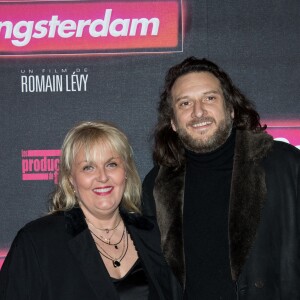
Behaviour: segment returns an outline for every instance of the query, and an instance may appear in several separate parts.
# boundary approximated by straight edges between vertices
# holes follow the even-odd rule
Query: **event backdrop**
[[[1,130],[0,173],[1,196],[0,201],[0,266],[18,230],[26,223],[46,213],[49,195],[55,186],[59,169],[59,151],[63,138],[70,127],[82,120],[104,120],[114,122],[127,134],[133,147],[137,165],[142,179],[152,166],[151,153],[151,133],[156,121],[156,110],[165,74],[168,68],[189,56],[205,57],[217,63],[230,74],[234,82],[256,105],[264,122],[269,125],[269,131],[274,137],[300,147],[300,102],[299,95],[300,61],[300,0],[235,0],[225,1],[221,0],[95,1],[0,1],[0,126]]]

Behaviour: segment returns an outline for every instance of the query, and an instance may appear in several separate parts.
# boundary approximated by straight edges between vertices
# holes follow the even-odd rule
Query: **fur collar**
[[[237,279],[246,260],[256,235],[257,228],[259,224],[261,212],[266,195],[266,188],[264,176],[264,171],[260,165],[260,160],[265,157],[270,150],[273,144],[273,138],[264,132],[258,133],[237,130],[230,200],[229,207],[229,243],[231,271],[233,281]],[[185,166],[178,169],[164,167],[161,166],[155,182],[154,197],[156,202],[157,220],[161,233],[162,249],[167,261],[171,267],[174,273],[183,286],[185,286],[185,269],[182,226],[183,224],[183,207]]]
[[[184,253],[182,224],[183,226],[183,208],[184,186],[184,180],[185,166],[178,169],[161,167],[157,176],[153,193],[156,203],[156,213],[158,225],[161,233],[161,245],[163,253],[169,265],[180,282],[184,287],[185,277],[185,272]]]
[[[248,132],[241,132],[237,132],[232,179],[231,194],[229,208],[229,240],[230,258],[232,279],[236,281],[245,263],[256,236],[256,234],[260,220],[261,213],[267,193],[265,179],[265,172],[261,165],[261,161],[267,154],[273,145],[273,138],[264,132],[255,134]]]

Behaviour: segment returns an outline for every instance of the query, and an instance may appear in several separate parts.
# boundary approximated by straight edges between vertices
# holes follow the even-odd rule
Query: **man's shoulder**
[[[153,193],[154,188],[155,184],[155,180],[157,176],[159,171],[159,167],[158,166],[154,166],[145,177],[143,181],[142,192],[142,211],[144,215],[149,216],[154,216],[156,215],[155,208],[155,203]]]
[[[283,159],[285,158],[290,159],[294,159],[300,163],[300,149],[288,143],[280,141],[276,141],[276,139],[274,142],[272,154],[276,156],[280,157]]]
[[[158,174],[160,167],[156,165],[156,166],[153,167],[146,175],[143,181],[143,184],[153,182],[153,184]]]
[[[275,174],[275,170],[281,173],[287,171],[287,170],[299,172],[300,168],[300,150],[294,146],[289,144],[285,142],[275,140],[271,149],[266,156],[263,161],[265,166],[269,166],[270,170]]]

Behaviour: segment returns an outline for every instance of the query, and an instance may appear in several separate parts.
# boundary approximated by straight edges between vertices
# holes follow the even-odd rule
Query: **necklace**
[[[103,237],[103,236],[98,237],[92,230],[89,230],[94,237],[95,237],[102,242],[108,245],[111,245],[115,247],[115,249],[118,249],[118,246],[121,242],[124,236],[125,232],[125,225],[123,231],[123,232],[119,241],[115,243],[111,243],[111,240],[112,236],[108,239]]]
[[[107,244],[111,244],[110,242],[115,232],[116,231],[112,231],[112,233],[109,237],[105,237],[99,234],[99,238],[89,227],[90,232],[96,237],[103,242]]]
[[[118,222],[115,226],[116,227],[110,228],[112,229],[106,228],[99,228],[94,225],[86,218],[86,221],[92,226],[96,229],[101,231],[105,231],[107,234],[111,231],[114,231],[119,225],[122,219],[121,216]]]
[[[95,243],[97,247],[98,252],[103,256],[108,259],[112,261],[113,266],[116,268],[121,266],[121,262],[125,256],[127,252],[128,248],[128,234],[126,230],[125,231],[126,238],[124,238],[123,247],[122,253],[121,254],[119,258],[115,258],[113,257],[109,254],[95,241]],[[100,251],[102,250],[103,252]]]

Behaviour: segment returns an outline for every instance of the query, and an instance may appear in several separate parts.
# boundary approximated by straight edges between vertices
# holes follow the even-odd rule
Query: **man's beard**
[[[186,148],[196,153],[207,153],[215,150],[225,143],[231,133],[232,127],[233,122],[230,115],[230,111],[226,110],[225,119],[220,122],[218,127],[216,131],[214,132],[212,136],[205,137],[205,139],[197,139],[193,137],[187,132],[185,128],[181,127],[177,127],[177,133],[180,139]],[[215,122],[214,118],[208,117],[203,117],[192,121],[190,125],[196,123],[208,121]]]

